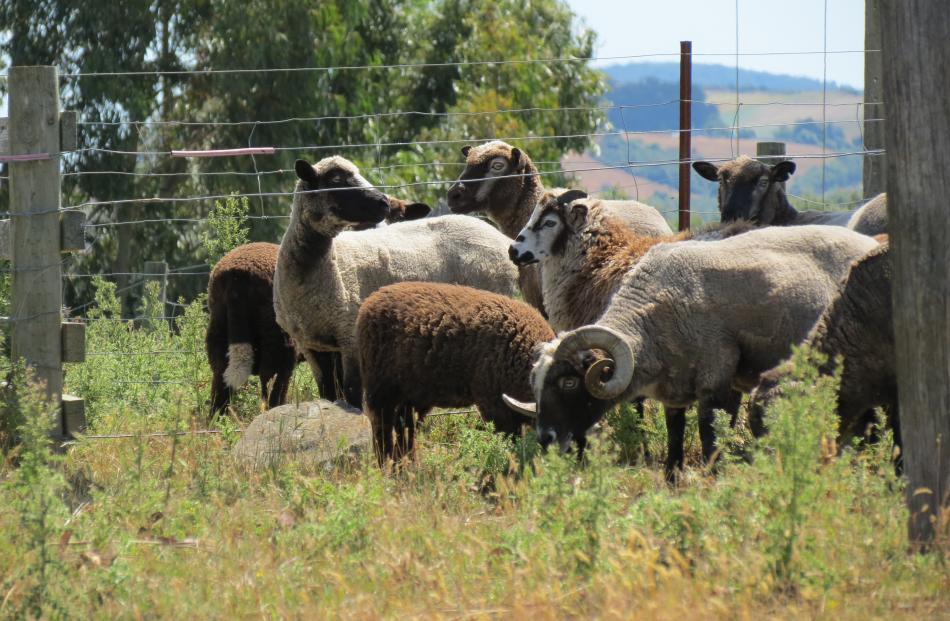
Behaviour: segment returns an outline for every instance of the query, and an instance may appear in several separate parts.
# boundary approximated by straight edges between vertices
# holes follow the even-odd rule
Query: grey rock
[[[372,451],[372,438],[369,420],[361,411],[324,400],[289,404],[274,408],[258,416],[245,430],[232,451],[234,458],[251,469],[274,467],[290,461],[317,467],[330,468],[344,458],[358,457],[366,451]]]

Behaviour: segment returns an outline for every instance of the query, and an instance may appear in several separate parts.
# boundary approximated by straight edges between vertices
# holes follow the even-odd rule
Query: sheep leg
[[[212,417],[222,415],[230,403],[231,397],[231,388],[224,382],[223,373],[216,368],[213,373],[211,397],[212,401],[211,412]]]
[[[730,414],[730,426],[735,425],[739,407],[741,403],[742,394],[731,389],[720,394],[714,394],[710,396],[701,398],[699,402],[699,431],[702,447],[703,461],[708,464],[712,464],[716,453],[716,436],[714,426],[716,409],[722,409]]]
[[[403,457],[412,455],[414,447],[414,442],[415,422],[413,416],[413,411],[411,407],[407,405],[401,405],[395,409],[394,416],[394,422],[396,442],[393,454],[394,460],[398,460]]]
[[[331,401],[335,401],[338,397],[336,386],[334,370],[335,369],[334,358],[334,352],[315,351],[311,351],[307,361],[311,363],[312,370],[315,366],[314,374],[318,382],[318,387],[321,398]],[[313,360],[310,359],[311,355]]]
[[[682,469],[684,461],[684,449],[686,414],[686,408],[665,407],[665,415],[667,434],[667,456],[665,464],[665,471],[668,482],[673,480],[675,470]]]
[[[387,460],[393,456],[393,426],[395,415],[394,408],[387,406],[375,408],[368,405],[367,410],[371,423],[374,449],[378,462],[381,468],[385,466]]]
[[[230,403],[231,391],[224,381],[223,375],[227,365],[227,345],[226,310],[222,307],[212,307],[206,337],[206,348],[207,356],[212,372],[211,399],[211,416],[220,415]]]
[[[341,358],[342,373],[340,375],[342,379],[342,389],[344,397],[349,404],[358,408],[362,407],[362,380],[358,361],[355,357],[345,356]]]

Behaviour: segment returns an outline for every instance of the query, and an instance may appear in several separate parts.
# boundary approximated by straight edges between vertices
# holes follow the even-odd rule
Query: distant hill
[[[741,91],[766,90],[786,92],[821,90],[822,82],[816,79],[739,68],[739,83]],[[651,78],[662,81],[678,83],[679,77],[679,62],[642,62],[603,67],[602,69],[614,83],[638,82]],[[717,64],[694,63],[692,67],[694,85],[710,88],[734,88],[736,79],[735,67]],[[847,85],[840,85],[833,81],[828,81],[828,90],[840,90],[854,93],[861,92]]]

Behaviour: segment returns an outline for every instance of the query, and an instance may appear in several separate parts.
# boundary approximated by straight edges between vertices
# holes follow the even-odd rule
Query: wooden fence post
[[[883,90],[883,53],[865,52],[863,124],[864,150],[881,149],[885,147],[884,130],[884,122],[873,119],[884,119]],[[870,198],[885,191],[886,182],[885,169],[885,155],[874,155],[864,154],[863,159],[863,197]],[[865,0],[865,50],[881,50],[880,0]]]
[[[946,243],[950,230],[944,195],[950,184],[950,170],[942,163],[950,136],[950,45],[950,15],[945,4],[924,0],[887,0],[881,3],[881,11],[886,119],[888,217],[893,280],[892,297],[899,408],[909,511],[909,540],[923,549],[939,534],[947,536],[950,525],[950,372],[950,246]]]
[[[75,148],[75,113],[60,113],[57,69],[45,66],[13,66],[9,71],[9,109],[7,154],[0,152],[9,161],[10,193],[9,250],[13,275],[10,320],[12,324],[12,355],[14,359],[22,358],[33,370],[35,379],[43,383],[48,397],[58,403],[64,403],[63,376],[64,342],[75,343],[77,332],[62,327],[62,252],[64,239],[60,212],[61,202],[60,152]],[[74,424],[81,424],[82,400],[69,396],[69,408]],[[51,432],[54,437],[61,438],[72,431],[62,419]],[[67,358],[80,361],[84,353],[67,351]],[[67,246],[74,243],[72,233],[67,231]],[[76,217],[69,217],[69,230],[76,222]]]
[[[58,401],[62,394],[61,342],[62,276],[60,250],[60,143],[58,78],[56,67],[34,66],[14,67],[9,70],[10,155],[46,154],[47,158],[30,161],[16,161],[9,163],[13,271],[11,317],[13,323],[12,348],[13,358],[23,358],[34,370],[36,379],[45,383],[47,396]]]

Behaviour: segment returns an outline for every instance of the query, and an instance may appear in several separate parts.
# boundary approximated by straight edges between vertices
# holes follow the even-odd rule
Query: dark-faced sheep
[[[519,395],[521,399],[530,399],[529,373],[539,344],[555,337],[553,331],[537,311],[524,303],[493,293],[450,284],[406,282],[382,288],[366,299],[360,310],[357,323],[357,335],[366,411],[371,420],[377,454],[381,461],[412,451],[413,410],[422,418],[432,407],[459,407],[475,404],[484,420],[493,422],[497,431],[514,433],[531,420],[509,409],[502,400],[502,394]]]
[[[385,217],[389,205],[384,196],[364,179],[355,165],[338,155],[312,165],[299,159],[295,167],[299,179],[294,198],[290,223],[281,243],[274,283],[274,304],[278,324],[290,335],[318,378],[320,373],[316,360],[317,352],[341,352],[344,396],[357,407],[362,403],[355,330],[357,314],[363,300],[381,287],[405,280],[459,283],[512,296],[516,289],[517,271],[507,258],[508,239],[489,224],[475,218],[460,216],[428,218],[361,232],[345,231],[354,224],[377,223]]]
[[[277,325],[273,303],[273,280],[277,264],[279,245],[262,242],[240,245],[228,253],[215,265],[209,280],[209,322],[206,338],[206,350],[212,373],[212,414],[221,414],[230,402],[232,391],[243,386],[250,376],[256,374],[260,376],[263,398],[271,408],[285,403],[291,375],[300,358],[287,334]],[[393,223],[425,217],[430,211],[428,205],[389,196],[390,210],[385,222]],[[333,354],[321,353],[318,358],[321,374],[320,385],[321,397],[336,400],[333,370],[335,366]]]
[[[536,403],[520,405],[528,411],[537,410],[539,439],[544,446],[556,441],[565,449],[573,439],[583,449],[587,431],[616,403],[638,397],[653,398],[668,407],[685,407],[699,399],[701,416],[730,398],[734,390],[752,391],[762,374],[787,356],[792,345],[802,341],[836,292],[838,282],[853,261],[877,246],[875,239],[838,227],[805,226],[762,228],[719,241],[686,241],[656,245],[627,273],[598,323],[573,330],[546,344],[531,376]],[[704,447],[715,445],[713,429],[702,439]]]
[[[484,213],[512,240],[528,221],[536,205],[545,193],[538,170],[526,152],[501,141],[492,141],[481,145],[463,147],[462,153],[467,163],[457,182],[450,187],[447,198],[449,209],[458,214]],[[605,206],[623,225],[644,235],[657,236],[670,234],[671,230],[663,217],[656,209],[636,201],[604,201]],[[535,308],[544,309],[538,267],[526,266],[521,269],[519,283],[525,300]],[[557,196],[566,190],[551,191]]]
[[[841,211],[796,210],[789,202],[783,186],[797,168],[793,161],[781,161],[771,166],[743,155],[719,166],[705,161],[693,162],[693,168],[703,177],[718,184],[718,204],[722,222],[749,220],[760,226],[780,226],[818,224],[847,227],[860,233],[871,236],[887,232],[886,201],[882,195],[872,200],[863,214],[855,217],[861,209]]]
[[[587,199],[583,192],[572,190],[558,196],[548,193],[542,198],[527,224],[510,247],[511,258],[518,264],[541,263],[542,289],[552,327],[559,332],[594,323],[604,312],[625,276],[651,248],[659,244],[692,239],[694,235],[691,231],[660,237],[639,235],[619,223],[603,207],[603,201]],[[668,437],[666,469],[668,476],[683,463],[686,408],[666,408],[665,414]],[[714,226],[695,235],[699,239],[722,239],[753,229],[752,224],[746,222]],[[733,393],[731,401],[721,405],[735,420],[741,400],[741,393]],[[707,416],[699,418],[703,438],[710,437],[713,422],[711,410]],[[704,457],[709,458],[714,447],[704,442]]]
[[[889,258],[889,244],[885,242],[855,262],[842,282],[838,294],[825,310],[808,337],[806,344],[828,358],[819,368],[820,373],[831,374],[836,370],[838,356],[842,359],[841,377],[837,405],[841,434],[844,439],[864,435],[871,418],[868,414],[876,407],[882,407],[894,431],[896,445],[900,445],[894,334],[892,317],[891,288],[892,271]],[[778,394],[780,382],[790,372],[787,362],[764,374],[753,394],[750,421],[757,436],[763,433],[762,412]]]

